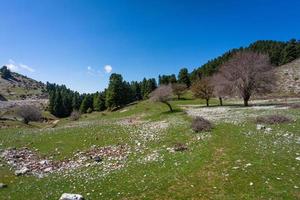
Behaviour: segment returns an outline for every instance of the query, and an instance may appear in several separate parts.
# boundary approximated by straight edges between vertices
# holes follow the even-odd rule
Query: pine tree
[[[92,109],[93,111],[93,100],[91,95],[85,95],[85,96],[80,106],[80,109],[79,109],[81,113],[86,113],[88,109]]]
[[[6,67],[8,66],[4,66],[0,69],[1,75],[1,77],[4,79],[8,79],[12,77],[10,70]]]
[[[297,43],[295,39],[290,40],[289,42],[283,50],[282,53],[282,58],[281,65],[288,63],[296,59],[298,55],[296,54],[298,53],[297,50]]]
[[[57,90],[55,94],[55,97],[53,107],[53,114],[58,117],[66,117],[64,110],[64,108],[61,94],[59,90]]]
[[[126,104],[125,103],[123,98],[123,94],[125,93],[122,92],[123,86],[123,79],[121,75],[120,74],[113,73],[110,77],[109,85],[107,89],[106,96],[106,107],[110,108],[108,109],[113,109],[121,106]]]
[[[102,111],[106,109],[105,104],[105,97],[103,93],[100,93],[98,92],[94,94],[93,97],[93,106],[95,111]]]
[[[179,73],[178,76],[178,83],[184,84],[189,88],[191,84],[190,78],[189,76],[188,69],[186,68],[182,68]]]

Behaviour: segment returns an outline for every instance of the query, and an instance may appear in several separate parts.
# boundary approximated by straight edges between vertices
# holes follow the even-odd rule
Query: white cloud
[[[111,65],[106,65],[105,64],[104,69],[106,73],[111,73],[112,69]]]
[[[14,72],[26,71],[28,71],[32,73],[35,71],[32,67],[30,67],[27,65],[20,63],[19,64],[14,61],[15,60],[9,59],[8,64],[5,65],[9,68],[7,69],[9,69]]]
[[[24,64],[20,63],[19,65],[21,68],[26,70],[30,72],[33,72],[36,71],[32,68]]]

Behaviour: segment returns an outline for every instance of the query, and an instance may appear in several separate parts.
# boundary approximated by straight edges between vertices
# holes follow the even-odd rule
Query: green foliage
[[[1,77],[4,79],[8,79],[12,77],[11,75],[11,71],[6,67],[8,66],[4,66],[0,69],[1,75]]]
[[[121,106],[124,105],[125,105],[124,98],[123,100],[125,94],[123,88],[124,90],[124,84],[122,76],[119,74],[114,73],[112,74],[111,74],[109,82],[109,86],[108,86],[106,94],[106,106],[110,109],[116,108]]]
[[[141,94],[143,99],[145,99],[149,98],[149,94],[157,88],[157,84],[155,79],[154,78],[150,79],[147,79],[145,77],[141,83]]]
[[[183,68],[179,71],[178,78],[178,83],[184,84],[188,87],[190,87],[191,83],[190,78],[188,71],[188,69],[187,68]]]
[[[94,94],[93,97],[93,107],[95,111],[104,111],[106,109],[105,102],[105,94],[104,92],[100,93],[99,94],[98,92]]]
[[[290,62],[300,57],[300,41],[295,39],[293,39],[287,42],[283,42],[270,40],[260,40],[250,44],[249,46],[244,48],[242,47],[238,49],[233,49],[214,59],[209,61],[200,67],[194,70],[190,75],[192,82],[198,79],[209,76],[213,74],[218,71],[219,67],[225,62],[229,60],[234,54],[243,50],[250,50],[256,52],[267,54],[270,56],[270,60],[272,64],[277,66],[285,64]]]
[[[159,85],[164,85],[177,83],[177,80],[175,74],[171,74],[173,75],[159,75]]]
[[[89,94],[86,95],[85,94],[79,110],[82,113],[87,113],[88,108],[89,109],[92,109],[93,111],[93,96]]]

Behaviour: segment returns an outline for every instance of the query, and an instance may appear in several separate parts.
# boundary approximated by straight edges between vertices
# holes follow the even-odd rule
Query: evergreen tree
[[[285,47],[282,52],[282,59],[281,64],[285,64],[290,62],[294,60],[298,57],[297,41],[295,39],[291,39],[293,40],[290,40],[288,44]]]
[[[124,94],[122,90],[123,88],[123,79],[121,75],[119,74],[114,73],[110,75],[109,85],[107,89],[106,96],[106,107],[110,108],[108,109],[113,109],[121,106],[126,104],[125,103],[123,97]]]
[[[81,103],[81,101],[80,96],[78,92],[75,92],[72,97],[72,109],[75,110],[79,110]]]
[[[184,84],[189,88],[191,84],[190,78],[189,76],[188,69],[186,68],[182,68],[179,73],[178,76],[178,83]]]
[[[1,75],[1,77],[4,79],[8,79],[12,77],[10,70],[6,67],[8,66],[4,66],[0,69]]]
[[[53,114],[58,117],[65,117],[67,116],[64,111],[64,108],[61,94],[59,90],[57,90],[55,94],[55,97],[53,107]]]
[[[93,97],[93,107],[95,111],[102,111],[106,109],[105,104],[105,97],[103,93],[100,93],[98,92],[94,94]]]
[[[82,113],[86,113],[88,109],[94,110],[93,109],[93,99],[91,95],[87,94],[88,95],[85,95],[81,104],[80,107],[79,111]]]
[[[130,85],[132,93],[133,93],[133,101],[140,100],[142,99],[141,86],[137,81],[132,81]]]

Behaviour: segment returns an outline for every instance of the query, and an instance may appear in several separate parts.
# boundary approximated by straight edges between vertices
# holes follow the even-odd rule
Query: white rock
[[[47,167],[49,168],[45,168],[43,171],[47,173],[48,172],[52,171],[52,167]]]
[[[27,173],[29,170],[27,167],[23,167],[19,170],[16,170],[15,173],[16,176],[22,175]]]
[[[270,127],[266,128],[267,133],[268,132],[272,131],[272,128],[268,128]]]
[[[300,161],[300,156],[295,158],[297,159],[296,160]]]
[[[49,164],[49,161],[47,160],[43,160],[38,163],[41,165],[45,165]]]
[[[257,124],[256,129],[259,130],[265,129],[265,126],[260,124]]]
[[[75,194],[66,193],[62,194],[62,195],[59,200],[84,200],[83,196],[79,194]]]

